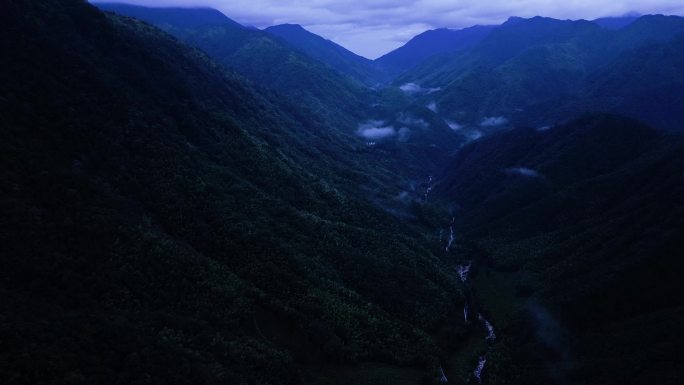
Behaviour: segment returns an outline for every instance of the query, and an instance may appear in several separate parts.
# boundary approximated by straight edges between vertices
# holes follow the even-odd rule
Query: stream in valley
[[[458,275],[459,279],[464,286],[465,300],[463,311],[463,317],[464,323],[468,324],[471,320],[474,310],[478,316],[474,320],[481,324],[485,340],[488,346],[486,351],[478,357],[478,362],[468,379],[468,383],[474,382],[479,384],[483,384],[483,375],[486,368],[488,356],[491,346],[496,340],[496,333],[493,325],[478,309],[469,280],[474,261],[470,260],[465,263],[454,267]],[[452,217],[451,223],[449,224],[445,247],[444,248],[445,253],[449,253],[456,239],[454,228],[455,224],[455,217]],[[433,177],[429,175],[422,199],[425,204],[429,195],[433,188]],[[443,366],[439,367],[440,382],[448,385],[449,381]],[[442,237],[443,229],[440,229],[439,236],[439,242],[442,243]]]

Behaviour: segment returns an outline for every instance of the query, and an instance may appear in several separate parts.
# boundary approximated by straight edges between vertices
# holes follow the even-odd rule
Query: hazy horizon
[[[219,0],[111,0],[106,2],[158,7],[208,7],[217,9],[230,18],[244,25],[262,29],[270,26],[289,23],[301,25],[308,30],[340,45],[361,56],[371,59],[375,59],[403,45],[413,37],[427,30],[442,28],[458,29],[476,25],[500,24],[512,16],[523,17],[545,16],[560,19],[594,19],[602,17],[617,17],[633,14],[657,14],[684,15],[684,4],[676,0],[635,0],[600,3],[588,0],[579,0],[568,4],[545,0],[531,0],[522,4],[518,3],[499,1],[484,3],[472,0],[457,3],[441,0],[373,0],[360,4],[349,4],[328,0],[311,0],[306,2],[299,0],[237,0],[233,1]]]

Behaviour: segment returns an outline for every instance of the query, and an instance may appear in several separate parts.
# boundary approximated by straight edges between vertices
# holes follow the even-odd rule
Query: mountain
[[[460,53],[439,55],[403,75],[395,82],[395,86],[412,83],[426,89],[440,89],[427,97],[418,99],[416,103],[434,102],[445,118],[467,127],[479,127],[493,117],[513,125],[535,125],[541,127],[558,122],[566,121],[584,113],[600,111],[624,114],[640,119],[659,128],[671,130],[682,129],[676,122],[682,118],[677,103],[682,96],[679,89],[682,67],[678,65],[680,56],[677,52],[678,37],[684,35],[684,19],[680,17],[655,15],[642,17],[618,31],[606,29],[587,21],[564,21],[545,18],[519,19],[510,20],[473,47]],[[668,103],[664,104],[656,98],[646,98],[637,103],[638,95],[642,90],[655,94],[667,92]],[[643,60],[643,52],[650,50],[661,51],[661,60]],[[672,51],[673,57],[668,57],[662,50]],[[644,70],[646,76],[637,75],[636,71]],[[628,63],[639,63],[639,69]]]
[[[392,179],[406,191],[418,179],[423,179],[438,170],[463,140],[441,122],[426,128],[424,121],[409,126],[399,121],[407,113],[378,107],[381,103],[380,96],[373,90],[326,64],[315,59],[289,43],[266,32],[252,30],[226,22],[222,25],[205,25],[189,28],[172,24],[174,19],[163,19],[170,13],[169,9],[118,5],[113,8],[116,12],[138,16],[145,20],[156,20],[158,26],[185,42],[206,52],[219,63],[240,73],[258,85],[275,91],[275,97],[291,100],[286,108],[318,128],[320,135],[338,141],[339,146],[352,147],[369,154],[372,164],[381,165],[394,175],[387,174],[384,179]],[[186,12],[186,19],[201,18],[206,9],[176,9],[174,14]],[[377,122],[390,123],[380,131],[364,128]],[[306,33],[307,39],[321,44],[321,39]],[[386,136],[373,136],[373,132],[388,132]],[[96,4],[102,9],[111,9],[109,4]],[[330,44],[323,41],[323,45],[330,48]]]
[[[592,22],[599,25],[604,28],[617,30],[625,27],[633,22],[639,18],[639,16],[626,16],[622,17],[608,17],[600,18],[592,20]]]
[[[191,29],[206,26],[228,26],[234,28],[245,28],[240,24],[229,18],[217,10],[210,8],[157,8],[154,12],[150,12],[149,8],[121,3],[117,3],[95,2],[94,4],[99,8],[109,11],[147,21],[152,24],[161,25],[168,29],[175,27]]]
[[[684,138],[678,134],[666,134],[629,119],[601,115],[587,117],[544,130],[518,129],[496,134],[466,146],[439,180],[434,193],[456,206],[456,224],[463,235],[478,243],[487,252],[477,267],[481,279],[478,293],[492,320],[507,337],[500,341],[495,353],[501,366],[491,369],[490,379],[506,374],[506,383],[590,383],[675,384],[682,369],[681,360],[668,359],[682,349],[682,333],[684,301],[674,295],[682,288],[678,277],[684,272],[684,264],[681,258],[684,198]],[[510,372],[518,373],[518,380],[511,380]]]
[[[0,21],[0,191],[0,384],[345,384],[672,385],[681,383],[684,322],[682,291],[684,232],[684,75],[684,25],[678,17],[645,16],[617,30],[593,22],[512,18],[466,48],[433,54],[385,87],[372,88],[332,64],[355,59],[296,27],[277,27],[295,31],[291,41],[236,23],[214,10],[101,5],[118,11],[103,11],[83,0],[16,0],[3,5]]]
[[[2,52],[13,52],[0,63],[0,152],[0,240],[4,246],[0,264],[0,337],[0,381],[5,384],[54,383],[322,383],[320,378],[335,379],[342,371],[353,383],[371,383],[370,378],[398,378],[397,382],[419,384],[423,378],[439,378],[438,363],[469,330],[450,325],[460,314],[463,296],[455,273],[439,245],[426,238],[423,225],[401,221],[366,198],[366,190],[393,188],[380,183],[388,172],[343,137],[329,136],[287,103],[147,23],[109,13],[78,0],[21,0],[8,3],[0,16]]]
[[[99,3],[94,4],[101,9],[136,18],[151,23],[188,44],[204,51],[219,63],[238,72],[260,86],[268,88],[296,101],[298,106],[303,109],[303,113],[314,115],[323,120],[322,124],[336,126],[349,132],[365,117],[365,112],[372,103],[372,95],[364,85],[295,49],[282,41],[263,31],[246,28],[225,17],[222,23],[216,24],[215,18],[207,18],[208,9],[142,7],[130,5]]]
[[[486,37],[496,26],[475,26],[458,30],[448,29],[444,28],[426,31],[418,35],[413,38],[403,46],[375,60],[376,65],[385,71],[394,75],[398,75],[425,61],[425,60],[438,54],[452,52],[457,52],[471,47]]]
[[[348,75],[370,86],[377,86],[379,82],[386,80],[384,75],[373,67],[372,61],[355,54],[341,46],[308,31],[299,25],[293,24],[283,24],[266,28],[264,31],[286,42],[309,56],[326,64],[340,72]]]
[[[583,36],[592,36],[602,28],[588,21],[563,21],[550,18],[535,17],[530,19],[512,18],[494,30],[479,42],[463,52],[439,55],[401,77],[401,81],[418,77],[420,81],[427,82],[431,85],[437,82],[449,82],[475,67],[483,67],[490,68],[498,66],[534,47],[558,44]]]
[[[608,111],[640,119],[656,127],[673,131],[681,130],[681,122],[684,117],[683,111],[684,105],[684,53],[684,34],[679,38],[666,43],[648,44],[620,55],[609,64],[590,74],[586,80],[586,84],[577,97],[565,102],[559,113],[549,115],[540,113],[547,121],[560,120],[570,115],[592,110],[599,111]]]

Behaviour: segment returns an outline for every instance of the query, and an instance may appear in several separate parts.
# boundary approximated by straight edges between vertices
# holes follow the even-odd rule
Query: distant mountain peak
[[[330,40],[316,34],[310,31],[298,24],[290,24],[288,23],[267,27],[263,31],[275,37],[309,56],[326,64],[338,71],[354,78],[367,85],[375,85],[381,77],[381,74],[373,68],[372,63],[369,59],[360,56],[348,50],[344,47]]]
[[[617,30],[623,28],[632,23],[641,16],[637,14],[635,14],[618,17],[604,17],[592,20],[592,22],[604,28]]]
[[[294,23],[283,23],[285,24],[280,24],[269,27],[267,28],[272,29],[283,29],[298,30],[310,33],[309,31],[305,29],[302,25]]]
[[[508,18],[502,25],[513,25],[521,22],[526,20],[527,19],[520,17],[516,16],[512,16]]]
[[[123,3],[93,2],[93,5],[103,10],[120,14],[151,22],[153,24],[167,23],[184,28],[192,28],[209,25],[229,25],[235,27],[246,28],[225,15],[221,12],[213,8],[205,7],[148,7]]]
[[[381,67],[385,70],[397,75],[436,55],[444,53],[459,51],[471,47],[486,37],[496,27],[492,26],[482,26],[478,25],[462,29],[457,29],[441,28],[428,30],[414,37],[403,46],[393,51],[386,54],[375,61]]]

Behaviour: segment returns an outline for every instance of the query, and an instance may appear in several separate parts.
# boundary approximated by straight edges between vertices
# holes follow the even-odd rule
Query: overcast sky
[[[261,28],[277,24],[288,23],[301,24],[307,29],[346,47],[360,55],[373,59],[400,46],[417,34],[426,30],[442,27],[461,28],[477,24],[499,24],[511,16],[531,17],[538,15],[564,19],[591,19],[604,16],[617,16],[629,13],[649,14],[656,13],[684,15],[684,0],[476,0],[361,0],[351,1],[329,0],[110,0],[108,1],[154,6],[208,6],[218,9],[231,18],[243,24]]]

